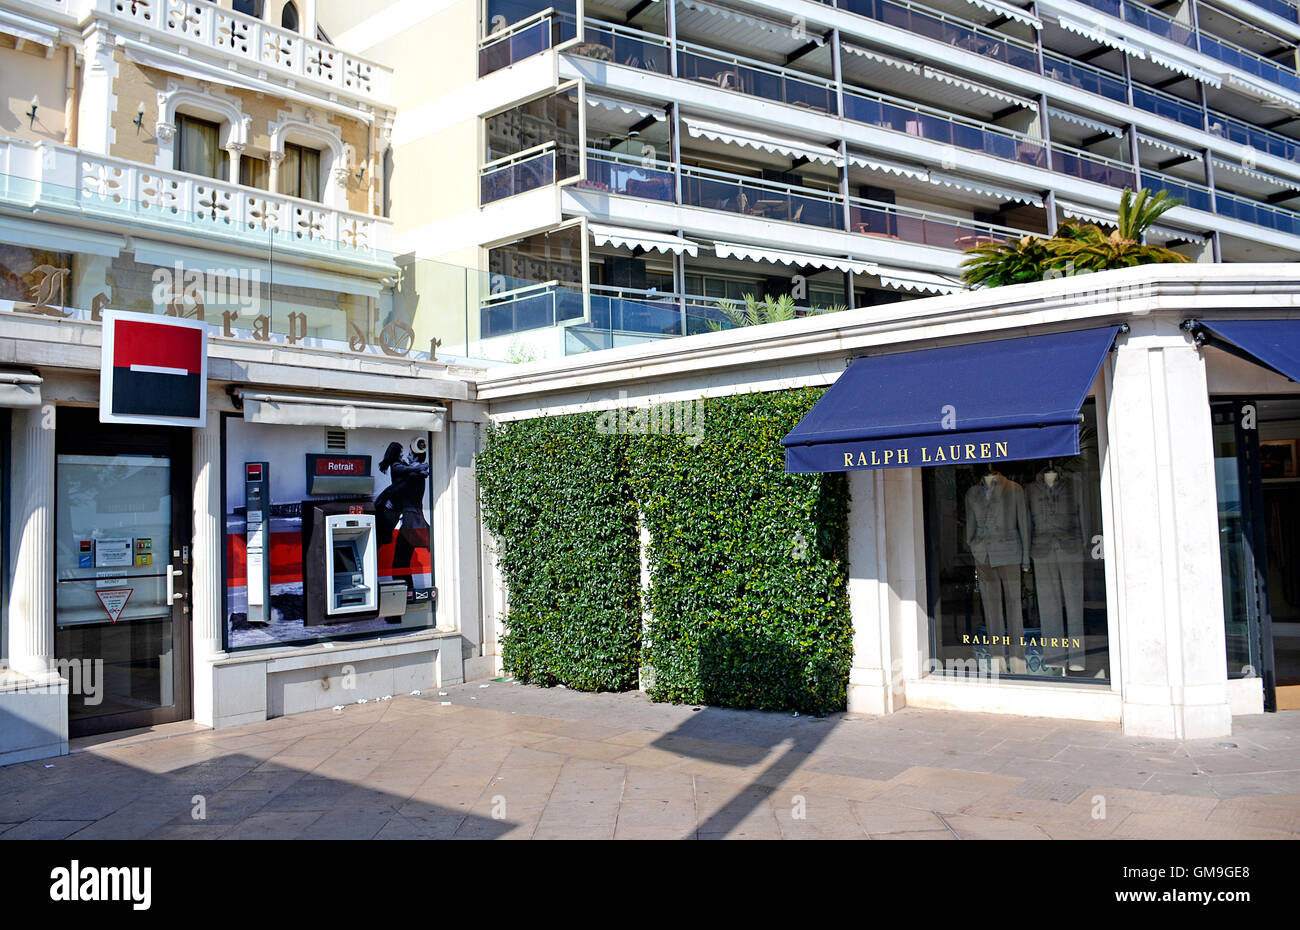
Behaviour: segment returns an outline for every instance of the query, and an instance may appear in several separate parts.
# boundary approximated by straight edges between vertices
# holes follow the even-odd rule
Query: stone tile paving
[[[1237,718],[1230,739],[1172,742],[1127,738],[1111,725],[911,709],[883,718],[838,714],[826,718],[653,704],[643,694],[593,695],[496,682],[452,686],[443,693],[398,698],[212,732],[189,724],[77,743],[71,756],[0,768],[0,839],[120,838],[231,839],[859,838],[863,839],[1300,838],[1300,712]]]

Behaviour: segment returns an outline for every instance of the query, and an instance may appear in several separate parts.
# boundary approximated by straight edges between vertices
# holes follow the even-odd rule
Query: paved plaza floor
[[[1178,742],[1127,738],[1113,725],[911,709],[883,718],[839,714],[820,719],[782,714],[654,704],[641,694],[589,694],[495,682],[469,684],[215,731],[187,724],[75,743],[70,756],[0,768],[0,839],[507,838],[857,838],[861,839],[1102,838],[1292,839],[1300,837],[1300,712],[1237,718],[1230,739]]]

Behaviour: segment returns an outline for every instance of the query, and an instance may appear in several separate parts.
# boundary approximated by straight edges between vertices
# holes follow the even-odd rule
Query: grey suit
[[[1066,663],[1082,666],[1084,661],[1083,640],[1083,560],[1087,545],[1080,478],[1077,474],[1062,472],[1056,484],[1050,488],[1041,475],[1029,488],[1027,493],[1033,529],[1031,550],[1034,562],[1036,591],[1044,641],[1044,660],[1053,665]]]
[[[981,481],[968,491],[965,499],[966,513],[966,542],[974,557],[988,635],[992,637],[1009,636],[1013,653],[1019,647],[1023,632],[1021,570],[1030,564],[1030,520],[1024,492],[1021,486],[999,474],[990,486]],[[994,645],[991,650],[994,656],[1001,655],[1004,645]]]

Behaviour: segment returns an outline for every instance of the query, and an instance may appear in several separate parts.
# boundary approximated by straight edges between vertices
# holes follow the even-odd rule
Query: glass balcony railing
[[[480,202],[484,205],[556,183],[556,152],[555,143],[547,143],[539,149],[529,150],[483,167],[480,173]]]
[[[1175,121],[1190,128],[1199,129],[1204,128],[1204,114],[1200,107],[1160,91],[1144,87],[1135,83],[1133,87],[1133,105],[1140,109]]]
[[[1290,235],[1300,235],[1300,214],[1216,190],[1215,197],[1216,214],[1228,216],[1254,225]]]
[[[1057,144],[1052,147],[1051,160],[1052,170],[1058,173],[1118,188],[1133,187],[1135,183],[1135,173],[1129,165],[1093,153]]]
[[[1126,84],[1122,79],[1094,67],[1044,53],[1044,72],[1047,77],[1091,93],[1119,102],[1127,102]]]
[[[594,329],[643,334],[653,336],[678,336],[683,334],[682,308],[676,295],[643,290],[592,285],[590,326]]]
[[[668,202],[674,202],[676,194],[676,179],[670,165],[617,153],[589,149],[587,153],[587,170],[585,179],[574,184],[575,189],[585,189]]]
[[[693,46],[679,48],[679,75],[684,79],[697,81],[740,93],[823,113],[838,114],[835,89],[831,82],[735,57],[727,57]]]
[[[845,91],[845,118],[853,121],[899,132],[947,145],[979,152],[999,158],[1044,168],[1048,166],[1047,150],[1041,139],[1003,129],[994,129],[985,124],[944,115],[881,96]]]
[[[633,30],[613,24],[589,19],[585,21],[583,43],[574,49],[575,53],[599,60],[660,74],[670,74],[670,56],[666,40],[658,36]]]
[[[503,31],[488,36],[479,42],[478,57],[478,75],[483,77],[551,48],[563,42],[576,37],[576,22],[573,17],[562,14],[553,9],[548,9],[513,24]]]
[[[693,167],[684,167],[682,174],[683,204],[692,206],[833,229],[844,229],[842,201],[835,195]]]
[[[543,282],[532,282],[500,275],[493,275],[493,292],[482,299],[479,310],[480,324],[479,337],[486,339],[560,325],[565,322],[583,318],[585,310],[581,284],[565,284],[557,281]]]
[[[1278,16],[1283,19],[1293,23],[1298,21],[1297,6],[1285,0],[1246,0],[1254,5]]]
[[[1186,206],[1209,213],[1214,213],[1213,198],[1211,191],[1207,187],[1159,173],[1143,171],[1142,176],[1143,185],[1154,190],[1167,190],[1170,194],[1183,200]]]
[[[1250,126],[1220,112],[1211,110],[1209,114],[1209,131],[1218,136],[1279,158],[1300,163],[1300,141],[1290,139],[1269,131]]]
[[[1295,70],[1284,67],[1249,50],[1220,38],[1200,32],[1200,50],[1210,56],[1250,74],[1278,85],[1296,93],[1300,93],[1300,77]]]
[[[1127,2],[1123,4],[1123,20],[1190,49],[1198,49],[1197,33],[1190,26],[1149,8]]]
[[[901,209],[891,205],[855,198],[850,200],[850,221],[852,230],[856,233],[956,250],[964,250],[983,243],[1001,241],[1024,236],[1026,231],[940,216],[919,211]]]
[[[976,25],[929,8],[901,0],[839,0],[838,8],[997,61],[1028,71],[1038,72],[1037,52],[1034,45]]]

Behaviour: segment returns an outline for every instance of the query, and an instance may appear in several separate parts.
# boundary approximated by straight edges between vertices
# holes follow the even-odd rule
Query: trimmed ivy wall
[[[844,709],[852,646],[847,590],[847,482],[844,475],[786,475],[781,441],[823,393],[821,389],[724,397],[644,411],[543,418],[490,429],[478,467],[485,523],[497,539],[498,557],[511,595],[502,652],[506,668],[522,680],[594,691],[635,688],[641,663],[652,668],[650,696],[656,700],[814,713]],[[641,637],[639,520],[650,530],[650,625]]]

